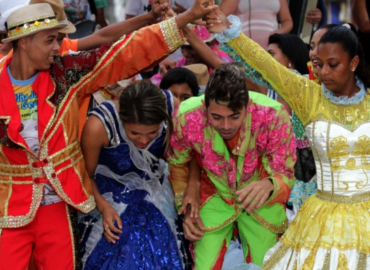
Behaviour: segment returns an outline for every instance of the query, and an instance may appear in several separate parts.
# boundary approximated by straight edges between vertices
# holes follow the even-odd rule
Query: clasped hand
[[[122,222],[120,217],[115,209],[107,202],[106,202],[103,207],[98,210],[101,212],[102,216],[104,232],[103,233],[108,242],[115,244],[118,239],[119,241],[119,237],[120,236],[116,235],[122,233]],[[116,223],[118,227],[116,227],[114,223]]]
[[[217,6],[214,5],[213,1],[209,0],[195,0],[193,6],[189,9],[183,12],[183,14],[189,18],[191,18],[190,22],[196,22],[200,23],[198,19],[202,18],[216,8]],[[153,0],[152,3],[153,13],[154,11],[155,16],[160,17],[164,20],[172,17],[176,16],[176,14],[171,7],[171,2],[168,0]],[[161,16],[158,15],[160,14]]]
[[[241,207],[248,212],[259,209],[266,202],[270,195],[273,190],[273,184],[269,179],[265,178],[251,183],[246,186],[240,190],[235,193],[239,196],[238,200],[241,204]]]

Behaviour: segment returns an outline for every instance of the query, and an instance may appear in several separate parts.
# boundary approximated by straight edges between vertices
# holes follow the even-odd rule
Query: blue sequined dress
[[[162,123],[158,137],[154,140],[144,149],[138,149],[127,137],[118,115],[117,110],[113,102],[109,101],[92,110],[91,114],[97,116],[104,124],[110,143],[108,147],[102,148],[95,174],[95,181],[100,192],[107,201],[114,207],[121,218],[123,225],[122,233],[116,244],[109,243],[102,234],[103,228],[101,218],[95,223],[87,240],[83,260],[85,270],[132,269],[144,270],[148,269],[174,270],[183,268],[178,246],[178,242],[175,237],[176,231],[175,219],[177,219],[172,188],[167,178],[168,172],[166,163],[161,158],[164,152],[164,142],[166,134],[166,125]],[[172,98],[168,92],[164,91],[167,97],[170,116],[173,108]]]

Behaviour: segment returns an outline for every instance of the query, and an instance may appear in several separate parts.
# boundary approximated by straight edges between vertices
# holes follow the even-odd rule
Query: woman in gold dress
[[[262,269],[287,270],[336,270],[370,269],[370,114],[370,95],[366,89],[369,85],[370,74],[364,60],[361,47],[355,34],[348,28],[341,26],[328,30],[321,39],[318,46],[318,72],[322,85],[316,83],[294,73],[281,65],[256,43],[240,32],[241,27],[237,17],[231,15],[227,19],[218,9],[206,18],[211,31],[217,32],[216,37],[220,42],[228,45],[247,63],[264,77],[291,107],[303,123],[313,151],[317,170],[317,193],[309,198],[303,205],[295,219],[275,247],[267,251]]]

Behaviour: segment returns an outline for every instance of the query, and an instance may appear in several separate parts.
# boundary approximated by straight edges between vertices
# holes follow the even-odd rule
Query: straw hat
[[[54,12],[49,4],[34,4],[32,5],[26,6],[18,9],[8,16],[7,22],[8,38],[4,39],[3,42],[6,43],[19,39],[23,37],[29,36],[42,31],[53,29],[61,29],[67,27],[67,23],[59,23],[56,18]]]
[[[137,74],[136,76],[120,81],[119,81],[115,84],[106,87],[102,90],[94,93],[93,96],[96,103],[100,105],[104,101],[117,99],[119,94],[126,89],[131,85],[140,80],[142,80],[141,74]]]
[[[209,32],[206,27],[201,25],[197,25],[189,24],[188,26],[192,29],[199,38],[205,43],[211,42],[211,41],[215,39],[215,35],[214,34]],[[185,45],[189,45],[189,44],[186,40]]]
[[[68,25],[67,27],[60,30],[59,31],[60,33],[67,34],[71,34],[76,32],[76,28],[73,23],[67,20],[67,18],[64,9],[64,4],[62,0],[31,0],[29,5],[34,4],[45,3],[50,5],[56,15],[56,19],[57,19],[59,23],[67,23]]]
[[[208,69],[206,65],[202,64],[194,64],[192,65],[188,65],[183,67],[193,72],[197,80],[199,86],[201,90],[201,92],[204,92],[204,90],[208,82],[210,77]]]

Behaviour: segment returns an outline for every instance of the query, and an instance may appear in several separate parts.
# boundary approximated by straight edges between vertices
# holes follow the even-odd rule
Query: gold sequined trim
[[[61,184],[58,178],[56,178],[50,177],[49,180],[58,195],[59,196],[66,202],[70,205],[76,208],[82,212],[86,213],[90,211],[94,208],[95,208],[95,204],[94,197],[92,196],[88,197],[85,201],[79,204],[75,204],[65,193]],[[82,153],[81,152],[81,156],[77,158],[77,159],[67,166],[64,167],[56,172],[56,174],[59,174],[64,171],[73,167],[79,162],[83,159]],[[51,171],[46,174],[48,174],[52,173]],[[90,194],[86,194],[87,197]]]
[[[331,253],[332,252],[328,251],[325,256],[324,262],[322,270],[330,270],[330,263]]]
[[[28,165],[18,165],[4,164],[0,164],[0,170],[3,170],[3,168],[11,168],[15,167],[20,168],[22,169],[27,168],[30,166]]]
[[[28,224],[32,221],[41,202],[43,194],[43,184],[37,184],[39,185],[34,184],[33,187],[32,200],[29,212],[25,215],[17,216],[8,216],[8,212],[7,211],[8,207],[8,203],[11,195],[12,186],[10,186],[10,189],[9,196],[5,204],[5,216],[1,217],[0,218],[0,228],[15,228],[24,226]],[[26,154],[28,159],[31,164],[33,157],[27,150]],[[33,174],[37,174],[37,172],[33,170],[31,170]]]
[[[214,226],[206,227],[204,231],[207,232],[211,232],[216,231],[222,228],[223,228],[231,223],[236,220],[236,219],[242,212],[243,210],[240,206],[236,211],[231,217],[227,219],[219,225]]]
[[[213,198],[219,194],[216,194],[218,193],[214,194],[210,196],[200,205],[200,209],[201,209]]]
[[[45,15],[43,16],[30,19],[30,20],[18,22],[16,24],[10,25],[9,24],[8,29],[10,29],[14,27],[24,25],[25,23],[29,23],[31,21],[37,21],[41,22],[40,21],[48,18],[54,15],[51,14],[49,15]]]
[[[53,122],[56,117],[55,110],[56,112],[56,107],[50,100],[53,95],[54,95],[56,87],[56,85],[53,78],[52,77],[50,73],[49,72],[49,76],[51,83],[52,81],[53,86],[53,90],[50,94],[50,95],[46,97],[46,103],[53,109],[53,113],[48,122],[48,124],[47,124],[40,140],[41,144],[44,142],[45,136],[47,132],[44,132],[47,131],[48,131],[52,125]]]
[[[250,216],[254,218],[261,226],[270,231],[277,234],[283,234],[288,227],[289,223],[288,224],[288,220],[286,217],[285,219],[281,225],[277,225],[272,223],[268,221],[256,212],[254,211],[249,212]]]
[[[216,182],[223,186],[224,187],[228,188],[229,189],[227,181],[222,179],[223,178],[219,177],[210,171],[206,169],[205,170],[207,175],[209,175],[212,177],[209,177],[212,182]],[[220,193],[221,198],[222,197]]]
[[[329,123],[327,127],[326,138],[326,149],[329,149],[329,139],[331,123]],[[330,173],[331,177],[332,189],[332,194],[334,194],[334,177],[333,170],[331,170]],[[332,167],[332,160],[329,155],[328,153],[328,158],[329,166]],[[343,190],[348,190],[348,185],[346,189]],[[320,181],[324,182],[322,180]],[[338,185],[339,187],[339,182]],[[321,178],[323,179],[325,178]]]
[[[62,150],[55,153],[50,156],[49,159],[53,160],[53,162],[56,157],[57,159],[61,158],[57,156],[61,155],[65,154],[64,153],[68,151],[72,148],[73,148],[72,152],[73,151],[77,149],[79,149],[79,143],[80,142],[76,141],[70,144],[66,147],[62,149]]]
[[[288,252],[290,248],[286,246],[283,245],[279,247],[277,251],[276,250],[269,259],[263,263],[262,268],[264,270],[268,270],[273,269],[276,265]]]
[[[358,125],[346,125],[338,121],[335,121],[327,119],[320,117],[316,118],[318,119],[313,119],[309,121],[306,125],[306,126],[310,124],[310,123],[319,122],[324,122],[328,123],[335,124],[342,127],[343,128],[351,132],[353,132],[357,130],[360,127],[365,124],[366,124],[370,123],[370,120],[367,120],[357,124]]]
[[[43,167],[43,171],[50,182],[55,191],[58,195],[61,198],[67,203],[80,211],[85,213],[91,211],[95,206],[95,202],[93,197],[86,193],[87,199],[79,204],[74,203],[65,193],[61,184],[58,177],[53,177],[53,174],[59,175],[62,172],[73,167],[83,159],[82,152],[79,152],[79,156],[73,158],[70,164],[66,166],[55,172],[54,168],[55,166],[52,161],[49,161],[47,165]],[[45,142],[42,146],[40,153],[40,158],[42,159],[47,158],[48,152],[48,148]]]
[[[8,215],[8,211],[9,201],[12,194],[12,185],[9,186],[8,195],[5,201],[4,208],[4,215],[6,216]],[[3,147],[0,143],[0,150],[2,153],[2,147]],[[0,228],[0,236],[1,234],[1,226]],[[8,159],[7,162],[9,162]]]
[[[39,21],[39,23],[38,25],[34,24],[29,24],[27,28],[20,26],[16,28],[13,30],[8,31],[8,35],[10,39],[11,38],[17,37],[22,35],[27,34],[31,35],[33,32],[38,31],[45,28],[51,28],[59,25],[59,23],[56,19],[52,19],[48,21],[50,22],[48,23],[47,23],[44,21]]]
[[[164,21],[163,21],[159,24],[162,34],[167,45],[170,51],[174,51],[175,50],[184,44],[185,39],[183,37],[177,25],[175,17],[172,18]]]
[[[70,151],[73,153],[67,153],[59,154],[61,155],[56,158],[52,159],[51,162],[53,162],[55,167],[58,166],[68,160],[72,160],[76,155],[81,154],[82,156],[82,152],[79,146],[79,144],[77,144],[75,148]]]
[[[370,192],[366,192],[359,194],[358,194],[351,196],[346,196],[334,194],[325,191],[317,190],[316,195],[317,198],[327,201],[339,203],[348,203],[350,204],[362,202],[370,200]]]
[[[34,178],[43,176],[42,171],[43,168],[33,168],[31,165],[33,160],[34,160],[32,155],[28,155],[31,164],[25,165],[20,165],[0,164],[0,176],[11,177],[28,177],[32,176]],[[60,151],[52,155],[48,160],[56,166],[57,166],[68,160],[72,159],[75,156],[81,152],[78,141],[72,144]],[[32,181],[26,181],[0,180],[0,183],[28,184],[32,184]],[[43,154],[41,152],[46,148],[42,147],[40,152],[41,160],[48,157],[47,152]]]
[[[28,168],[21,167],[17,165],[8,165],[12,167],[4,167],[0,168],[0,176],[13,177],[28,177],[32,176],[32,173],[28,165]]]
[[[317,158],[320,165],[321,179],[324,179],[323,172],[323,166],[321,161],[320,156],[316,148],[315,137],[315,126],[316,122],[313,122],[312,131],[312,135],[311,133],[312,139],[312,150]],[[323,190],[324,188],[324,181],[321,181],[322,187]]]
[[[229,196],[234,197],[236,196],[236,195],[234,191],[217,191],[220,196],[224,198],[227,197],[231,197]]]
[[[369,256],[363,253],[359,253],[359,256],[357,265],[356,270],[364,270],[368,269],[366,268],[367,264],[367,257]]]
[[[69,140],[67,132],[67,129],[65,125],[64,120],[61,124],[63,129],[63,133],[66,144],[68,145]]]
[[[73,166],[73,168],[80,181],[81,185],[82,188],[85,193],[85,194],[89,194],[89,191],[88,193],[84,185],[82,177],[79,171],[76,166]]]
[[[288,262],[287,267],[290,267],[294,253],[295,252],[291,252],[290,255]],[[293,268],[295,264],[296,266],[297,261],[297,257],[293,263]]]
[[[8,195],[5,202],[4,209],[4,215],[7,216],[8,214],[9,201],[11,197],[12,193],[12,185],[10,185],[9,188]]]
[[[0,180],[0,184],[11,184],[20,185],[33,184],[33,181],[20,181],[8,180],[10,181],[4,180]]]
[[[72,250],[73,260],[73,269],[76,269],[76,254],[75,243],[73,233],[72,224],[69,210],[69,206],[66,204],[65,203],[66,210],[66,214],[68,222],[70,235],[71,239]]]
[[[24,226],[28,224],[33,220],[37,210],[41,202],[43,194],[43,189],[44,185],[43,184],[39,184],[37,185],[33,185],[33,192],[32,196],[33,200],[32,200],[29,212],[25,215],[17,216],[8,216],[0,217],[0,228],[16,228]]]

